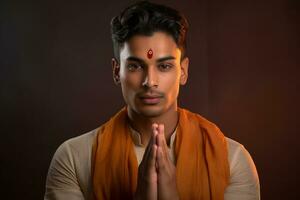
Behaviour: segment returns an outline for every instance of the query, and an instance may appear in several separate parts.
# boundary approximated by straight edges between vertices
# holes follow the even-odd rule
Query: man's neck
[[[140,133],[141,137],[141,142],[145,147],[148,143],[151,137],[152,133],[152,124],[155,123],[164,124],[165,130],[165,135],[168,146],[170,143],[170,139],[172,134],[175,130],[177,126],[178,120],[178,118],[177,105],[173,107],[172,107],[167,111],[161,115],[154,117],[149,117],[141,115],[135,112],[135,111],[128,107],[128,110],[127,110],[130,123],[130,126],[135,130]]]

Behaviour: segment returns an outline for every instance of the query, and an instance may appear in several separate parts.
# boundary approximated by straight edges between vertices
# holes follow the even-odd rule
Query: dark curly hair
[[[154,32],[161,31],[166,33],[170,35],[174,40],[180,50],[181,50],[182,54],[181,58],[185,58],[186,40],[186,36],[188,28],[188,23],[186,18],[181,13],[174,9],[166,6],[153,3],[146,1],[140,1],[123,10],[119,15],[114,17],[111,21],[111,31],[115,58],[119,60],[119,52],[124,43],[132,37],[136,35],[140,35],[151,36]]]

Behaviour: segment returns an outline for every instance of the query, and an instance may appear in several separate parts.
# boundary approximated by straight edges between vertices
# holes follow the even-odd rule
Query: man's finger
[[[153,145],[156,144],[156,137],[158,133],[157,127],[158,129],[158,124],[154,123],[153,125],[152,123],[152,130],[151,137],[149,141],[147,146],[145,154],[146,153],[147,153],[146,156],[148,157],[150,152]]]
[[[163,124],[159,124],[158,129],[158,146],[162,147],[163,152],[167,155],[164,156],[167,156],[168,154],[168,147],[166,141],[164,130],[164,126]]]
[[[166,162],[165,155],[162,149],[163,148],[158,146],[157,149],[157,156],[156,163],[157,161],[158,171],[159,173],[163,171],[164,170],[165,170],[167,162],[166,164]]]
[[[152,126],[152,133],[149,141],[145,150],[144,155],[142,160],[142,164],[144,162],[149,162],[147,161],[149,156],[149,155],[151,151],[151,149],[154,143],[155,145],[156,141],[157,129],[158,126],[155,122]],[[155,131],[156,129],[156,133]]]
[[[157,144],[157,140],[158,130],[158,126],[160,126],[156,123],[153,123],[152,126],[152,132],[154,137],[153,144]]]
[[[157,145],[155,144],[153,144],[151,148],[150,155],[148,158],[148,160],[147,160],[149,168],[147,169],[155,169],[156,165],[155,167],[156,162],[157,150]]]
[[[163,147],[162,148],[162,152],[163,150],[164,156],[166,161],[172,162],[169,154],[169,148],[167,144],[165,135],[164,130],[165,132],[164,127],[164,125],[162,124],[160,124],[158,128],[159,136],[158,141],[159,139],[159,146]]]

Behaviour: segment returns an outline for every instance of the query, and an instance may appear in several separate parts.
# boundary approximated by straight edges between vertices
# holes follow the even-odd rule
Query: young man
[[[189,60],[185,54],[185,46],[188,24],[184,16],[177,11],[168,7],[147,2],[139,2],[126,9],[118,16],[112,19],[111,27],[115,56],[112,60],[113,76],[115,83],[121,86],[126,106],[106,123],[97,129],[78,137],[68,140],[60,146],[54,156],[49,169],[46,186],[45,199],[79,199],[148,199],[173,200],[180,199],[247,200],[260,199],[259,183],[255,166],[249,154],[242,145],[224,136],[216,126],[199,115],[178,107],[177,101],[180,85],[184,85],[187,81]]]

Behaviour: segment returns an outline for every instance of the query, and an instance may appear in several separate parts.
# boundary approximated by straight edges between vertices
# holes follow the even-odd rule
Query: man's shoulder
[[[62,166],[65,168],[71,169],[68,171],[74,171],[75,166],[80,166],[82,165],[78,165],[83,161],[87,162],[85,161],[89,160],[92,152],[92,147],[94,139],[97,135],[98,131],[100,127],[88,132],[87,132],[83,134],[69,139],[62,143],[57,149],[52,159],[50,168],[58,168]]]
[[[100,127],[75,137],[68,139],[61,144],[56,151],[55,155],[53,156],[56,158],[67,158],[65,157],[74,158],[85,158],[90,155],[91,152],[94,139],[96,137]]]
[[[241,159],[245,162],[249,162],[247,161],[251,160],[251,156],[247,149],[244,146],[244,145],[228,137],[225,137],[227,142],[229,156],[233,162],[237,162],[240,158]]]
[[[227,143],[228,155],[228,159],[230,166],[236,165],[235,164],[237,161],[238,163],[238,157],[242,156],[244,155],[246,150],[242,144],[228,137],[225,137]]]
[[[246,148],[240,143],[230,138],[226,137],[228,149],[228,159],[230,166],[231,173],[232,175],[239,174],[243,174],[248,173],[248,176],[252,177],[253,180],[258,179],[257,174],[255,166],[252,158],[250,154]]]
[[[225,199],[235,199],[243,193],[247,199],[260,199],[260,189],[259,180],[256,168],[253,160],[251,156],[247,150],[243,145],[236,141],[227,137],[226,137],[228,148],[228,158],[230,169],[230,183],[225,192]]]
[[[202,128],[209,129],[214,129],[219,131],[220,130],[217,125],[202,115],[200,115],[200,114],[184,108],[179,108],[183,110],[191,116],[195,116],[197,119],[197,124],[201,126]]]
[[[225,137],[228,145],[229,150],[234,150],[236,151],[237,149],[241,149],[245,147],[240,143],[235,140],[228,137]]]
[[[58,195],[57,196],[64,195],[61,198],[65,197],[65,194],[61,194],[61,192],[65,192],[71,195],[81,196],[82,191],[84,196],[87,200],[91,193],[90,188],[91,180],[90,182],[91,157],[92,147],[94,139],[97,135],[97,134],[100,127],[85,133],[76,137],[71,138],[62,143],[57,149],[52,159],[48,172],[46,184],[46,192],[45,197],[49,197],[49,199],[51,195]]]
[[[251,156],[247,150],[244,146],[244,145],[238,142],[237,141],[226,136],[215,123],[209,120],[203,116],[197,113],[191,112],[193,111],[185,110],[188,112],[193,115],[197,117],[199,124],[201,128],[206,130],[211,133],[218,133],[219,136],[223,135],[222,138],[224,137],[226,141],[227,145],[228,153],[228,160],[230,165],[231,171],[236,171],[235,168],[242,168],[242,167],[237,165],[244,165],[243,167],[248,167],[253,163]]]
[[[94,139],[96,136],[98,132],[100,127],[97,128],[90,131],[75,137],[69,139],[64,142],[67,145],[73,148],[79,148],[86,145],[92,144]]]

